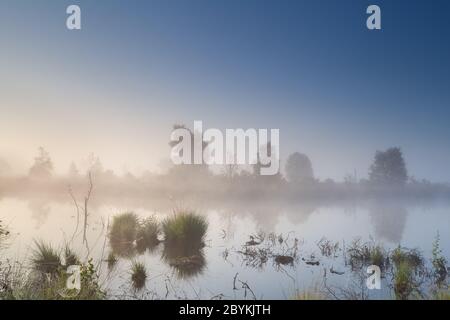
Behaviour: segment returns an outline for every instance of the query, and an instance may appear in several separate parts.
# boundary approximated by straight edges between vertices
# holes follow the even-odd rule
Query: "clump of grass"
[[[46,243],[42,241],[35,241],[36,248],[34,252],[32,260],[34,269],[40,272],[47,274],[56,274],[62,265],[60,257],[58,253],[51,245]]]
[[[360,239],[355,239],[347,251],[347,252],[352,269],[359,269],[365,266],[372,265],[377,265],[381,270],[385,270],[388,266],[390,261],[389,256],[386,251],[382,246],[371,243],[362,243]]]
[[[437,287],[439,288],[445,284],[447,277],[448,273],[447,268],[447,262],[446,258],[442,255],[442,251],[440,247],[440,236],[438,232],[435,239],[434,243],[433,241],[432,258],[433,274]]]
[[[424,268],[424,260],[420,252],[416,249],[404,249],[399,246],[395,249],[393,251],[391,255],[391,259],[397,268],[403,263],[407,263],[413,270],[416,273],[422,272]]]
[[[136,243],[138,248],[152,248],[156,246],[159,242],[158,238],[159,230],[159,226],[157,220],[151,217],[144,220],[139,224],[136,237]]]
[[[138,226],[138,219],[137,215],[131,212],[127,212],[113,217],[113,220],[110,233],[110,237],[112,241],[128,242],[131,243],[136,239],[136,237]]]
[[[79,258],[77,254],[68,246],[66,246],[64,251],[65,265],[67,266],[76,265],[80,265],[81,263]]]
[[[12,278],[8,279],[6,297],[7,299],[26,300],[100,300],[106,298],[106,293],[101,288],[99,284],[99,280],[91,260],[84,264],[80,265],[81,269],[81,290],[78,291],[74,289],[68,290],[66,287],[68,276],[65,272],[57,272],[54,276],[48,277],[44,277],[40,274],[32,273],[28,273],[21,268],[17,274]],[[1,292],[0,293],[0,298],[3,298]]]
[[[128,256],[133,255],[134,247],[134,242],[136,239],[139,222],[137,215],[131,212],[118,215],[114,217],[109,235],[110,239],[110,244],[112,249],[117,255],[122,256]]]
[[[108,257],[106,261],[108,265],[108,269],[112,269],[116,264],[118,260],[114,253],[112,252],[111,251],[108,255]]]
[[[381,267],[385,266],[386,256],[385,251],[379,246],[375,246],[369,250],[370,262],[372,265],[376,265]]]
[[[131,277],[132,283],[134,288],[138,290],[142,289],[145,285],[145,284],[147,277],[147,272],[145,266],[142,262],[138,262],[134,261],[132,265],[131,272]]]
[[[405,261],[400,261],[396,267],[396,271],[394,275],[394,291],[396,299],[401,300],[407,300],[411,295],[415,289],[414,282],[413,269],[409,263]]]
[[[208,224],[205,218],[192,212],[180,212],[182,213],[177,213],[173,216],[167,219],[163,222],[162,227],[165,237],[165,241],[170,242],[181,242],[202,243],[206,234]]]
[[[419,251],[415,249],[402,249],[400,246],[393,250],[391,256],[394,266],[394,282],[393,286],[396,299],[403,300],[410,299],[414,295],[421,296],[420,288],[421,284],[418,280],[418,276],[422,275],[426,272],[423,258]]]

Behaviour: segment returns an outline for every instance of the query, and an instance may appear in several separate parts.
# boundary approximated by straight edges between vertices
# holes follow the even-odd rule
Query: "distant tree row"
[[[403,154],[400,148],[395,147],[382,151],[376,151],[373,162],[370,167],[368,174],[370,183],[376,185],[404,186],[408,180],[408,174]],[[314,173],[312,163],[308,156],[299,152],[295,152],[288,157],[285,166],[285,173],[287,181],[293,184],[311,183],[315,181]],[[39,147],[37,155],[32,166],[29,171],[30,177],[43,178],[47,178],[51,177],[54,166],[49,154],[43,147]],[[94,175],[104,173],[103,167],[98,157],[91,154],[88,159],[89,171],[93,173]],[[223,173],[228,178],[233,178],[239,174],[237,166],[226,166]],[[79,170],[73,162],[69,170],[69,175],[73,177],[79,175]],[[261,164],[259,162],[253,166],[253,176],[259,175]],[[200,166],[203,172],[208,171],[206,166]],[[180,169],[183,170],[188,168],[175,168],[176,170]],[[355,178],[353,182],[357,182]]]
[[[372,164],[369,169],[369,182],[375,185],[382,185],[401,186],[405,185],[408,180],[408,174],[405,161],[401,149],[397,147],[390,148],[385,151],[376,151],[373,163]],[[295,152],[288,157],[285,168],[286,177],[289,182],[298,183],[310,182],[314,181],[314,175],[311,161],[308,156],[297,152]]]

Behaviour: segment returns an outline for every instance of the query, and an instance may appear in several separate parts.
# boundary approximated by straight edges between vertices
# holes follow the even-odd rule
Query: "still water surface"
[[[441,247],[446,258],[450,259],[450,203],[402,204],[384,204],[372,202],[361,204],[326,206],[246,206],[223,209],[199,208],[199,213],[206,216],[209,224],[204,251],[204,262],[201,268],[185,275],[181,275],[163,259],[163,249],[161,244],[153,250],[127,258],[121,258],[113,269],[109,271],[105,260],[110,250],[106,235],[108,223],[115,214],[131,210],[141,217],[156,216],[159,221],[171,214],[172,208],[150,210],[147,203],[144,208],[97,203],[90,211],[88,232],[87,232],[90,256],[101,263],[102,283],[111,298],[198,298],[207,299],[214,298],[261,299],[290,299],[299,291],[322,287],[325,273],[328,285],[344,288],[360,283],[360,275],[356,277],[346,265],[342,250],[357,238],[381,244],[387,248],[403,247],[419,249],[428,261],[431,256],[432,244],[438,231],[441,238]],[[0,216],[11,232],[9,245],[2,255],[12,259],[28,262],[33,250],[33,240],[41,239],[61,248],[73,238],[77,219],[75,207],[70,201],[50,201],[3,198],[0,202]],[[272,233],[277,237],[282,234],[283,243],[275,241],[271,249],[273,254],[291,253],[294,245],[298,246],[296,258],[292,264],[282,265],[276,263],[270,258],[262,264],[247,259],[242,253],[245,244],[253,238],[258,242],[258,235],[264,235],[266,243],[258,246],[265,248]],[[131,285],[130,264],[135,260],[144,262],[147,268],[148,278],[144,290],[136,292]],[[330,257],[322,256],[318,243],[323,237],[339,245],[339,250]],[[88,251],[81,241],[80,228],[71,243],[75,250],[83,259]],[[382,289],[368,292],[370,298],[392,298],[392,291],[385,284]],[[318,261],[320,265],[307,265],[307,261]],[[331,268],[343,274],[329,273]]]

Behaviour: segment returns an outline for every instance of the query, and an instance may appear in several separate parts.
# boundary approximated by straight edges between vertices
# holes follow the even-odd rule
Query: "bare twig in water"
[[[89,188],[88,193],[84,200],[84,217],[83,236],[83,243],[85,243],[87,248],[88,254],[89,252],[88,242],[87,239],[86,232],[88,224],[88,203],[90,199],[93,188],[93,185],[91,172],[88,173],[89,183]]]
[[[233,290],[238,290],[236,287],[236,280],[238,276],[239,273],[236,273],[233,280]]]
[[[239,280],[238,280],[242,285],[242,289],[243,287],[245,291],[244,292],[244,298],[248,297],[247,296],[247,289],[252,295],[254,300],[258,300],[257,299],[253,291],[248,284],[249,283]]]
[[[83,242],[86,246],[87,252],[88,257],[90,253],[87,237],[88,218],[89,214],[88,209],[88,204],[91,197],[92,192],[93,188],[93,184],[91,172],[88,173],[89,184],[89,188],[86,196],[84,199],[84,207],[81,207],[78,203],[74,195],[71,187],[69,185],[69,194],[73,201],[76,208],[77,214],[77,223],[73,234],[71,238],[70,243],[74,240],[78,231],[80,219],[81,212],[82,210],[84,215],[83,230]]]
[[[73,201],[76,208],[77,214],[77,220],[75,229],[71,238],[70,243],[72,243],[78,231],[80,219],[80,206],[79,206],[77,201],[73,193],[71,186],[69,186],[69,194],[71,197]]]

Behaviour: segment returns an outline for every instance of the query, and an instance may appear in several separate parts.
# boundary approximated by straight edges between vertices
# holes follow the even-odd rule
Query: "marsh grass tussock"
[[[145,266],[142,262],[133,261],[131,268],[131,276],[132,284],[135,289],[140,290],[145,286],[145,284],[147,277],[147,272]]]
[[[427,273],[425,265],[425,261],[420,252],[416,249],[410,249],[402,248],[399,246],[392,251],[391,255],[391,259],[393,263],[393,286],[395,298],[399,300],[417,299],[422,298],[422,293],[421,291],[422,283]]]
[[[396,266],[396,270],[394,276],[394,284],[393,282],[394,293],[397,300],[406,300],[410,298],[413,293],[415,289],[413,271],[413,269],[409,263],[405,261],[400,261]]]
[[[32,269],[25,265],[18,262],[9,262],[0,266],[0,299],[27,300],[93,300],[104,299],[106,295],[100,287],[99,280],[96,270],[91,259],[86,263],[80,264],[81,274],[81,290],[68,290],[66,286],[69,275],[66,272],[65,266],[62,266],[59,254],[52,246],[41,241],[36,241],[36,247],[32,257]],[[72,250],[68,249],[63,252],[64,255]],[[71,259],[66,259],[66,263]]]
[[[363,242],[358,238],[352,242],[346,253],[348,258],[348,262],[353,270],[357,270],[370,265],[375,265],[379,266],[382,271],[387,269],[390,263],[389,254],[381,245],[376,244],[372,242]]]
[[[64,251],[65,266],[80,265],[81,263],[81,261],[77,254],[67,245],[66,244]]]
[[[130,257],[134,255],[135,245],[136,238],[139,224],[139,220],[137,215],[131,212],[127,212],[114,216],[110,230],[109,235],[110,244],[111,248],[116,255],[123,257]]]
[[[110,238],[112,242],[129,243],[133,243],[136,238],[139,221],[137,215],[131,212],[120,214],[113,217],[113,220],[110,232]]]
[[[208,227],[207,221],[204,217],[194,213],[194,212],[185,211],[183,212],[175,213],[173,216],[168,218],[163,222],[162,227],[166,242],[179,242],[202,243],[204,240]]]
[[[425,261],[421,253],[416,249],[408,249],[399,246],[393,250],[391,254],[391,259],[395,266],[396,267],[400,267],[401,264],[407,264],[415,273],[419,274],[423,274],[425,271]]]
[[[138,248],[151,249],[158,245],[159,241],[158,237],[160,228],[158,222],[154,217],[150,217],[145,219],[139,223],[136,236],[136,244]]]
[[[113,269],[116,264],[118,260],[114,253],[112,252],[111,251],[108,255],[107,259],[104,261],[108,263],[107,264],[109,270]]]
[[[52,275],[56,274],[61,267],[62,263],[58,251],[49,244],[42,241],[35,241],[35,248],[33,254],[32,261],[34,269],[45,274],[52,274]]]

